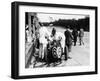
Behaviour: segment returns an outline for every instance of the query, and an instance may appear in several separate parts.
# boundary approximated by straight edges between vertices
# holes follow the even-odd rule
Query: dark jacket
[[[77,37],[78,35],[78,31],[77,30],[73,30],[72,35],[74,36],[72,37]]]
[[[72,38],[73,40],[72,33],[69,31],[67,30],[64,32],[65,36],[65,44],[68,45],[72,45]]]

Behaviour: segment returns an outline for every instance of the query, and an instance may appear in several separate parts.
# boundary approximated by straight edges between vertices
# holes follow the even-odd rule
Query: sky
[[[49,14],[41,13],[37,13],[37,15],[39,19],[40,22],[49,22],[54,21],[60,19],[74,19],[79,20],[77,19],[85,18],[87,16],[85,15],[80,15],[66,14]]]

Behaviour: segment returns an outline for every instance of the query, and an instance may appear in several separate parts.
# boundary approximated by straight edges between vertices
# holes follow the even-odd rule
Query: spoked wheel
[[[61,59],[62,53],[62,49],[59,45],[58,47],[53,47],[52,52],[53,57],[56,58]]]
[[[62,54],[62,48],[59,46],[58,45],[56,52],[57,50],[57,54],[58,58],[61,58]]]
[[[57,58],[57,47],[53,47],[52,50],[52,54],[53,58]]]

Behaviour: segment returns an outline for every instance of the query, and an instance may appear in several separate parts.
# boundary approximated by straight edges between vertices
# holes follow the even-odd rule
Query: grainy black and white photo
[[[97,74],[98,72],[98,40],[98,16],[97,11],[98,13],[98,9],[96,6],[92,6],[78,5],[74,5],[66,4],[68,5],[60,4],[39,3],[25,2],[18,2],[14,1],[16,2],[12,2],[11,9],[12,10],[11,15],[11,50],[11,77],[15,79],[34,78],[52,77],[67,76],[80,75],[84,75]]]
[[[76,66],[86,66],[90,64],[90,43],[89,39],[90,37],[89,22],[90,18],[89,15],[79,14],[68,14],[52,13],[34,12],[25,12],[25,68],[40,68],[47,67],[45,68],[52,67],[59,67]]]

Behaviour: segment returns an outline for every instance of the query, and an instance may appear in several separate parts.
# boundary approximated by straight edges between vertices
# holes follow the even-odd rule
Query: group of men
[[[84,35],[84,32],[82,28],[81,28],[79,32],[78,33],[77,29],[74,28],[73,32],[72,33],[74,42],[74,46],[76,46],[77,38],[78,36],[79,38],[79,42],[81,46],[83,44],[84,45],[83,39]]]
[[[65,44],[67,45],[69,53],[70,51],[71,53],[71,50],[73,42],[74,42],[74,46],[76,46],[77,40],[78,36],[79,38],[79,44],[82,45],[83,44],[84,45],[83,39],[84,35],[84,30],[81,28],[78,33],[77,29],[74,28],[72,32],[71,32],[69,28],[68,27],[64,33],[65,35],[66,40],[65,38]],[[69,58],[70,58],[70,57],[69,56]]]
[[[71,33],[71,31],[69,27],[68,26],[65,32],[64,31],[65,39],[65,46],[69,47],[68,48],[68,51],[70,54],[72,46],[73,42],[75,47],[76,46],[77,40],[78,36],[79,38],[79,44],[82,45],[83,44],[84,45],[83,39],[84,35],[84,32],[82,28],[79,30],[79,33],[75,27]],[[56,31],[56,29],[54,27],[52,30],[52,37],[55,37]],[[68,53],[68,58],[70,58],[69,54]]]
[[[76,46],[77,38],[78,37],[79,37],[80,45],[84,44],[83,39],[84,33],[83,29],[80,29],[79,33],[77,30],[78,29],[73,29],[72,33],[69,27],[68,28],[67,26],[66,31],[64,31],[65,41],[64,40],[65,44],[64,42],[65,46],[67,46],[68,50],[68,58],[71,59],[70,55],[73,42],[74,42],[74,46]],[[36,49],[34,50],[39,49],[41,49],[39,48],[43,49],[43,45],[41,48],[41,42],[40,44],[41,41],[39,41],[40,36],[38,35],[40,34],[36,34],[36,38],[35,47]],[[56,37],[55,36],[57,33],[55,28],[52,28],[51,37],[54,41]],[[36,53],[37,55],[39,53],[41,58],[41,54],[43,58],[44,55],[45,50],[46,51],[48,51],[44,49],[44,52],[42,50],[43,54],[39,52],[41,52],[41,51],[38,50]],[[47,34],[45,38],[49,40],[48,35],[47,37]],[[62,38],[59,38],[59,40],[62,40]],[[42,41],[44,42],[46,41],[43,41],[43,38]],[[43,32],[43,31],[42,30],[42,32]]]
[[[72,45],[74,42],[74,46],[76,46],[78,36],[79,38],[79,44],[82,45],[83,44],[84,45],[83,39],[84,35],[84,32],[82,28],[81,28],[79,32],[78,32],[76,28],[75,27],[71,33],[71,31],[69,27],[67,27],[65,33],[64,31],[65,40],[65,44],[68,48],[68,52],[71,52]],[[55,38],[56,33],[57,33],[55,28],[52,28],[51,36],[54,40]],[[38,47],[39,49],[39,45],[37,45]],[[38,38],[37,37],[37,39],[38,39]],[[39,40],[38,41],[39,43]]]

